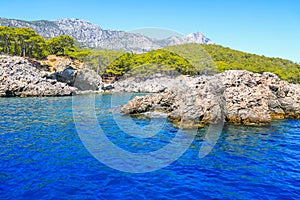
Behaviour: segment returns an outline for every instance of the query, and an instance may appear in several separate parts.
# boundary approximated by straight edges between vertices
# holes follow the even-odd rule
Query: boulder
[[[103,86],[102,80],[100,76],[95,72],[93,70],[85,69],[75,69],[71,66],[67,66],[63,71],[53,73],[53,74],[49,76],[50,78],[55,79],[60,82],[66,83],[70,86],[75,87],[82,91],[91,90],[95,91],[97,90],[101,90]]]
[[[95,72],[93,70],[85,69],[81,69],[77,71],[76,77],[74,83],[74,87],[78,88],[80,90],[101,90],[103,86],[102,80],[100,76]]]

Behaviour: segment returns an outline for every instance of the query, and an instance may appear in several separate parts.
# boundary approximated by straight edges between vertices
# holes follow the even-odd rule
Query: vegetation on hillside
[[[78,56],[76,57],[82,60],[86,63],[88,67],[94,70],[100,74],[104,74],[109,65],[115,60],[122,56],[122,55],[126,53],[122,51],[106,50],[90,50],[88,55],[82,56]]]
[[[43,58],[50,54],[66,56],[82,60],[91,68],[101,74],[113,76],[122,76],[131,73],[135,73],[139,75],[145,75],[158,72],[166,72],[175,71],[181,74],[195,75],[202,74],[212,74],[231,69],[244,70],[260,73],[268,71],[276,74],[285,80],[296,83],[300,83],[300,65],[291,61],[279,58],[271,58],[243,52],[216,45],[186,44],[167,47],[163,49],[155,50],[142,54],[126,53],[122,51],[80,49],[74,39],[69,36],[60,36],[46,40],[30,28],[19,28],[0,26],[0,53],[3,54],[37,58]]]
[[[162,49],[154,50],[150,52],[142,54],[138,54],[128,53],[124,54],[120,57],[112,62],[107,68],[104,72],[119,75],[123,75],[134,70],[140,75],[145,74],[153,73],[157,72],[176,71],[182,74],[196,74],[197,70],[190,62],[183,57],[173,52]]]
[[[29,28],[20,28],[0,26],[0,53],[10,55],[15,55],[25,57],[41,58],[45,57],[50,54],[60,55],[64,55],[72,57],[83,57],[90,53],[88,50],[82,50],[76,45],[76,41],[70,36],[60,36],[46,40],[42,36],[38,35],[35,31]]]
[[[148,74],[150,72],[175,70],[182,74],[196,75],[199,74],[212,74],[232,69],[239,70],[246,70],[257,73],[270,72],[275,73],[284,80],[295,83],[300,83],[300,65],[289,60],[278,58],[271,58],[243,52],[224,47],[217,45],[185,44],[184,44],[163,48],[165,49],[156,50],[142,54],[138,54],[126,53],[114,61],[106,67],[105,73],[109,73],[117,75],[123,75],[135,69],[144,69],[146,65],[148,70],[134,70],[138,73],[144,73]]]
[[[290,82],[300,83],[300,64],[298,64],[289,60],[278,58],[272,58],[243,52],[224,47],[217,45],[201,45],[206,51],[210,56],[216,65],[219,72],[223,72],[223,71],[232,69],[239,70],[247,70],[253,72],[259,73],[266,72],[271,72],[278,75],[281,78]],[[191,44],[188,46],[198,46],[198,44]],[[184,48],[184,44],[182,47]]]

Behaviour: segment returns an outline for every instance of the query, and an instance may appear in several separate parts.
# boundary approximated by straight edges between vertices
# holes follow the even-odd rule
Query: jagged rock
[[[260,74],[253,73],[246,71],[231,70],[218,75],[226,87],[225,94],[228,115],[227,116],[231,122],[240,124],[241,123],[247,125],[258,124],[268,124],[272,119],[281,118],[299,118],[300,114],[299,110],[300,104],[300,85],[291,84],[285,81],[280,80],[280,78],[274,74],[267,72]]]
[[[4,56],[0,56],[0,96],[4,97],[21,96],[23,97],[28,96],[62,96],[71,95],[76,93],[77,89],[69,86],[67,84],[58,82],[55,80],[47,79],[42,76],[39,69],[32,65],[27,59],[19,57]]]
[[[196,79],[177,77],[179,78],[173,79],[173,83],[178,82],[172,87],[170,86],[165,92],[141,97],[136,97],[126,105],[121,107],[121,113],[126,114],[135,114],[147,112],[160,112],[167,113],[169,119],[176,125],[186,128],[190,128],[199,126],[203,126],[209,122],[217,123],[224,118],[224,114],[225,100],[223,96],[224,89],[221,82],[210,77],[200,77]]]
[[[174,79],[159,79],[161,85],[165,85],[166,91],[156,94],[135,98],[126,105],[121,107],[122,114],[135,114],[153,111],[159,111],[168,114],[168,118],[176,124],[183,123],[185,127],[203,126],[203,125],[223,119],[230,123],[246,125],[266,125],[270,123],[272,119],[283,118],[293,118],[300,119],[300,85],[292,84],[282,80],[277,76],[271,73],[266,72],[262,74],[253,73],[243,70],[230,70],[211,77],[185,77],[187,78],[178,77]],[[138,85],[129,89],[142,92],[145,87],[141,83],[139,88]],[[155,89],[150,90],[155,92]]]

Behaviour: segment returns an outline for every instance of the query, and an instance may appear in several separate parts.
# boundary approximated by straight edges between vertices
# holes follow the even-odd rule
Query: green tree
[[[64,36],[60,36],[53,38],[49,39],[46,43],[47,45],[47,49],[50,54],[61,55],[67,55],[73,52],[75,52],[76,48],[75,41],[72,37],[62,35]]]
[[[25,45],[26,43],[28,53],[28,57],[42,58],[46,56],[48,53],[45,48],[46,46],[44,38],[38,35],[35,35],[29,38],[30,39],[25,40]]]
[[[29,28],[18,28],[20,29],[16,29],[16,34],[15,39],[18,46],[20,47],[19,54],[21,56],[35,57],[35,56],[31,54],[34,52],[39,52],[41,53],[37,53],[38,57],[42,57],[41,55],[45,50],[45,40],[33,30]],[[17,53],[16,51],[15,54]]]
[[[29,28],[20,28],[6,27],[0,26],[0,44],[1,52],[10,55],[28,56],[31,57],[31,56],[36,57],[42,57],[46,55],[47,54],[45,50],[45,40],[33,30]]]
[[[13,32],[14,30],[13,28],[5,27],[1,26],[0,29],[0,37],[2,49],[1,48],[2,53],[10,54],[11,51],[10,50],[12,39]]]
[[[133,73],[140,73],[138,75],[146,75],[150,73],[159,72],[165,72],[176,71],[182,74],[192,74],[196,73],[195,69],[191,63],[187,60],[175,53],[164,49],[156,50],[142,54],[135,54],[127,53],[123,55],[111,63],[107,68],[105,72],[109,74],[119,75],[123,75],[130,71]]]

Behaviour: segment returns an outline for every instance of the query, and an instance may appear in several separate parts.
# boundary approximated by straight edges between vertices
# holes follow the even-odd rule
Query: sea
[[[199,157],[200,148],[207,142],[209,126],[195,130],[183,130],[169,122],[164,116],[124,116],[119,113],[120,105],[127,103],[129,99],[141,94],[98,94],[70,97],[0,98],[0,199],[157,199],[281,199],[300,199],[300,120],[283,120],[273,121],[269,126],[257,127],[234,126],[229,124],[225,124],[204,155]]]

